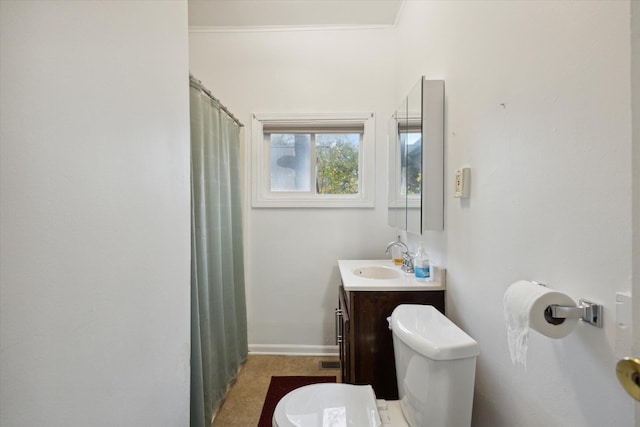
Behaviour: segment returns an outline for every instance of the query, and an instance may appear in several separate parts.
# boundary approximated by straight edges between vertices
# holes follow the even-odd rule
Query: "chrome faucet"
[[[393,241],[388,244],[385,249],[385,253],[388,254],[390,249],[394,246],[400,246],[404,248],[404,249],[403,253],[407,253],[410,251],[409,250],[406,244],[402,242],[400,236],[398,236],[398,240],[397,241]]]
[[[414,269],[413,258],[409,251],[409,249],[406,244],[402,242],[399,235],[397,241],[393,241],[388,244],[385,249],[385,253],[389,253],[390,249],[395,246],[400,246],[404,249],[402,255],[402,267],[401,267],[403,271],[409,273],[413,273]]]

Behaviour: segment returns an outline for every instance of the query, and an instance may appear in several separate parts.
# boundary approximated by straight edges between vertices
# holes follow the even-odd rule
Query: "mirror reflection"
[[[422,77],[400,104],[389,123],[389,226],[419,234],[426,230],[443,230],[443,185],[444,95],[444,81],[426,80]]]
[[[402,196],[403,168],[404,164],[400,140],[399,125],[402,108],[401,104],[389,121],[388,132],[389,185],[388,216],[389,225],[402,230],[406,230],[406,197]],[[406,105],[406,99],[404,104]]]
[[[405,160],[402,174],[404,177],[404,182],[403,191],[406,198],[407,218],[406,230],[418,234],[422,233],[421,224],[421,218],[422,172],[422,78],[407,95],[407,112],[404,126],[399,129],[401,138],[400,143],[401,149],[405,151],[404,160]]]

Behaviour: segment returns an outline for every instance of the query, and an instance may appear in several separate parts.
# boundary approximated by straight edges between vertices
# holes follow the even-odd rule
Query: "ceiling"
[[[390,26],[395,25],[405,0],[188,0],[189,25],[190,29],[239,29],[309,27],[357,27]]]

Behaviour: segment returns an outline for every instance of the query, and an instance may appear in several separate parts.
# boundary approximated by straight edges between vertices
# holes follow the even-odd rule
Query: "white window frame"
[[[359,113],[355,114],[253,114],[252,120],[251,151],[251,158],[252,206],[256,208],[370,208],[374,208],[375,180],[375,117],[373,113]],[[293,192],[271,191],[270,160],[270,146],[266,141],[263,129],[265,125],[307,125],[311,128],[320,125],[339,125],[346,123],[355,123],[362,124],[363,130],[359,153],[359,182],[357,194],[343,195],[313,194],[305,192]]]

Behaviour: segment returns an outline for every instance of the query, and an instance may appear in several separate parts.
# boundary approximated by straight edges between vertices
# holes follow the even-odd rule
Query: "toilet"
[[[432,306],[407,304],[396,307],[388,321],[392,332],[399,397],[398,401],[377,400],[372,386],[334,383],[313,384],[291,391],[278,402],[272,420],[272,427],[442,427],[446,426],[463,427],[471,424],[476,358],[479,353],[479,346],[473,339]]]

